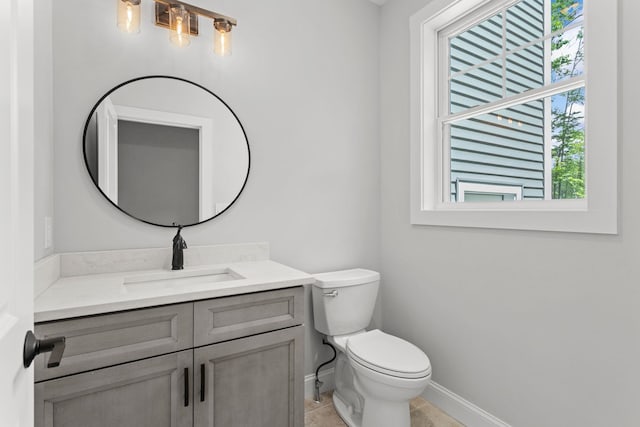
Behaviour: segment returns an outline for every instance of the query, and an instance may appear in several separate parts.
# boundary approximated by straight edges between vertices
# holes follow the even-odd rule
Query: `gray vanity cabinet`
[[[223,427],[303,427],[303,365],[304,331],[303,320],[304,292],[302,286],[290,288],[156,307],[36,324],[35,332],[38,337],[66,336],[67,346],[59,367],[47,368],[44,362],[48,356],[40,357],[35,367],[35,427],[190,427],[210,426]]]
[[[303,400],[303,382],[299,380],[303,367],[303,344],[304,334],[303,325],[198,348],[194,350],[194,368],[198,379],[196,383],[196,398],[194,408],[194,425],[200,427],[223,427],[300,426],[304,425]]]
[[[185,402],[185,383],[189,388],[189,399],[193,396],[191,377],[193,358],[193,350],[175,353],[37,383],[35,387],[35,427],[191,427],[193,414],[191,402]]]

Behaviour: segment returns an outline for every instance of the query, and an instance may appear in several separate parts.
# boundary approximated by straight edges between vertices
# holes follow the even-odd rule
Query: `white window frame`
[[[497,185],[473,182],[465,181],[458,181],[457,184],[456,193],[459,202],[465,202],[466,192],[475,193],[482,193],[500,195],[507,195],[505,194],[514,195],[514,200],[522,200],[522,186],[501,185]]]
[[[438,123],[438,98],[442,93],[438,81],[438,31],[465,14],[484,6],[492,0],[434,0],[410,18],[411,160],[411,223],[419,225],[453,226],[617,234],[617,161],[618,129],[617,96],[618,85],[617,30],[618,0],[611,1],[585,0],[585,72],[586,87],[585,164],[586,198],[577,200],[518,200],[507,203],[455,203],[444,197],[444,173],[447,154],[444,149]]]

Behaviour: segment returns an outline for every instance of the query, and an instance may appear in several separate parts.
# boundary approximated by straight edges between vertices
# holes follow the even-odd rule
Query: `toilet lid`
[[[402,378],[421,378],[427,376],[431,373],[430,361],[424,352],[414,345],[402,339],[385,333],[378,329],[354,336],[347,341],[347,354],[354,361],[364,366],[381,373]]]
[[[354,269],[331,272],[317,274],[313,275],[316,280],[315,286],[322,288],[330,288],[352,286],[366,284],[380,280],[380,274],[374,271],[357,268],[359,269]]]

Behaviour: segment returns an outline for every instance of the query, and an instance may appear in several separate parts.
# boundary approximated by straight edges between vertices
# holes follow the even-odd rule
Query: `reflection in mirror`
[[[175,224],[192,225],[211,219],[226,210],[237,198],[245,185],[250,165],[250,153],[244,129],[231,109],[215,95],[199,85],[177,78],[153,76],[133,80],[120,85],[105,95],[92,110],[85,126],[84,141],[84,157],[90,176],[103,195],[124,212],[145,222],[163,226]]]

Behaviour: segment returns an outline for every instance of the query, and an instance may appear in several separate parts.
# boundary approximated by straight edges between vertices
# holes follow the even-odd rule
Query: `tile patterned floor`
[[[414,399],[410,402],[411,418],[411,427],[464,427],[464,425],[456,421],[438,408],[420,397]],[[346,425],[341,419],[334,409],[331,397],[331,392],[321,394],[321,402],[317,403],[312,400],[305,400],[305,427],[346,427]]]

